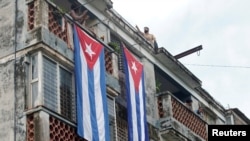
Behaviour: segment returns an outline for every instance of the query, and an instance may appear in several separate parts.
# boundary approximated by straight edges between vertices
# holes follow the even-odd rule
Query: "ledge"
[[[201,80],[200,80],[191,72],[180,62],[171,55],[165,48],[162,47],[158,49],[158,53],[153,55],[161,62],[161,63],[174,73],[182,80],[187,84],[193,88],[200,87],[201,87]]]
[[[173,118],[169,117],[169,118],[160,119],[158,122],[158,126],[159,128],[160,134],[164,139],[174,141],[183,141],[187,140],[198,141],[206,141],[206,140],[196,134],[188,128]]]

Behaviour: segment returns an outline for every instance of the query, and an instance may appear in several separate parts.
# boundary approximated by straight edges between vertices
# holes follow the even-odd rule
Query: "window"
[[[56,111],[57,111],[57,77],[57,64],[54,62],[45,57],[43,57],[43,83],[44,105],[50,109]]]
[[[72,80],[72,74],[68,71],[60,67],[60,108],[61,114],[70,119],[74,119],[74,121],[76,116],[75,109],[76,111],[75,98],[75,94],[74,96],[72,85],[73,87]]]
[[[110,116],[114,117],[115,115],[115,106],[114,99],[108,96],[107,101],[108,99],[108,112]]]
[[[32,97],[31,95],[32,102],[32,106],[35,106],[37,102],[36,99],[37,101],[38,91],[38,61],[37,57],[38,59],[37,53],[35,56],[34,54],[31,58],[31,85]]]
[[[38,58],[36,54],[35,56],[33,56],[31,57],[32,61],[32,80],[37,78],[38,76],[38,69],[37,58]]]
[[[116,111],[116,115],[117,131],[117,140],[122,141],[127,141],[128,139],[127,140],[128,136],[128,131],[127,116],[127,109],[118,103],[116,103],[117,110]]]
[[[115,110],[115,103],[114,98],[113,98],[109,96],[108,95],[107,100],[108,107],[109,119],[110,135],[110,141],[116,141],[116,121],[115,117],[116,119]]]
[[[42,54],[42,52],[39,52],[31,57],[31,63],[30,68],[31,72],[30,76],[31,80],[30,86],[31,88],[30,105],[32,107],[34,107],[42,105],[51,110],[55,112],[59,113],[64,117],[72,121],[76,120],[76,104],[74,89],[73,78],[73,74],[67,69],[57,62]]]

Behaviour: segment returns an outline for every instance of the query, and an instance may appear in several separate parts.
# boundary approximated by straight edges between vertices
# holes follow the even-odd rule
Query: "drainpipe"
[[[15,0],[15,10],[14,25],[14,141],[16,141],[16,133],[17,127],[16,129],[17,118],[16,111],[17,113],[16,106],[17,97],[16,94],[16,58],[17,42],[17,21],[18,11],[17,0]]]

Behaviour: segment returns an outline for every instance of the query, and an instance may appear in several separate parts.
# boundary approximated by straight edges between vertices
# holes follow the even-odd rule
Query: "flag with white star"
[[[109,132],[109,125],[107,103],[106,91],[105,70],[104,46],[100,43],[91,37],[86,33],[74,24],[74,46],[75,76],[76,82],[77,104],[77,131],[78,135],[89,141],[110,141]]]
[[[143,64],[138,61],[130,52],[127,48],[123,46],[125,75],[126,83],[127,104],[128,127],[128,129],[129,136],[128,137],[129,141],[148,141],[149,139],[147,125],[145,105],[145,94],[144,79]]]

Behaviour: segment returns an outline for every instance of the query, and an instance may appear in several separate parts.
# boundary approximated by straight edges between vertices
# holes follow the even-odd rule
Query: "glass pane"
[[[57,72],[56,63],[52,62],[52,61],[45,57],[43,59],[43,81],[44,99],[44,103],[46,107],[52,110],[57,111]]]
[[[115,124],[115,119],[114,121],[115,113],[114,100],[109,97],[107,97],[108,102],[108,106],[109,120],[110,134],[110,141],[114,141],[116,140],[115,137],[115,127],[116,129]]]
[[[110,99],[112,98],[107,97],[108,103],[108,111],[109,115],[114,117],[114,100]]]
[[[38,66],[37,55],[33,56],[32,56],[31,60],[32,58],[32,79],[33,79],[37,78],[38,74]]]
[[[115,141],[115,121],[113,117],[109,116],[109,121],[110,135],[110,141]]]
[[[38,82],[34,82],[36,83],[32,83],[32,107],[38,106],[36,105],[39,104],[39,100],[37,99],[38,93]]]
[[[72,84],[72,73],[71,73],[66,70],[62,68],[60,68],[60,104],[61,114],[65,117],[71,120],[75,121],[76,108],[75,95],[72,91],[73,91]]]

